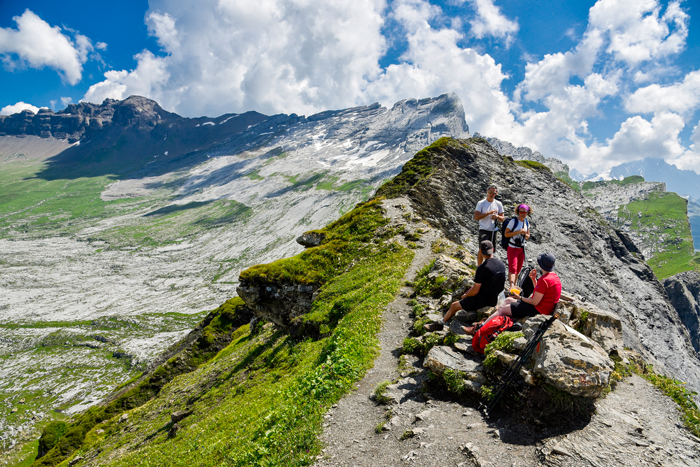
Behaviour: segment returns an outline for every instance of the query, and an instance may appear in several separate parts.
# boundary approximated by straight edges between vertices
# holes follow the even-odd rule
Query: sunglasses
[[[530,211],[527,210],[519,210],[520,213],[526,213]]]

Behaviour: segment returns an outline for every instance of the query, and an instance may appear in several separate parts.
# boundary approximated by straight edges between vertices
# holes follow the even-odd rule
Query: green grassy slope
[[[300,333],[293,337],[260,322],[253,330],[247,324],[237,328],[218,326],[215,335],[219,341],[229,339],[231,343],[215,354],[211,352],[200,358],[202,338],[150,374],[143,377],[109,402],[91,409],[68,426],[63,437],[56,439],[56,429],[45,435],[55,444],[49,453],[35,462],[36,466],[56,465],[78,457],[103,465],[310,465],[320,451],[319,435],[324,412],[361,378],[376,356],[382,314],[397,292],[414,253],[390,240],[397,232],[387,227],[378,198],[360,205],[322,230],[325,235],[323,244],[293,257],[248,269],[240,275],[247,281],[281,280],[322,285],[310,311],[301,318]],[[383,186],[385,194],[391,197],[401,195],[430,174],[433,152],[447,149],[454,141],[441,140],[423,151],[418,174],[415,163],[405,165],[403,175]],[[178,410],[186,410],[192,413],[178,424],[180,430],[175,432],[169,415]]]
[[[658,241],[656,251],[647,261],[659,278],[665,278],[683,271],[698,269],[700,261],[694,254],[693,241],[687,214],[686,200],[674,193],[666,192],[652,192],[646,200],[635,201],[625,206],[621,206],[618,213],[618,217],[631,223],[634,230],[651,233]]]
[[[695,256],[686,200],[671,192],[651,192],[648,196],[619,207],[617,214],[617,226],[627,225],[637,239],[638,247],[644,250],[649,264],[658,278],[662,279],[681,272],[700,268],[700,257]],[[579,185],[584,196],[592,197],[599,191],[593,192],[592,189],[630,185],[646,182],[643,177],[636,175],[619,180],[585,182]]]

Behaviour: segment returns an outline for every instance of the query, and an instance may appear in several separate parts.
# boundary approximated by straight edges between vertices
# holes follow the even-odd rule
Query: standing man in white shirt
[[[496,246],[497,234],[497,226],[496,221],[504,222],[505,217],[503,207],[501,202],[496,200],[497,188],[494,184],[488,187],[486,198],[478,202],[476,208],[474,215],[474,219],[479,221],[479,244],[486,239]],[[480,249],[478,255],[478,265],[481,265],[484,259]]]

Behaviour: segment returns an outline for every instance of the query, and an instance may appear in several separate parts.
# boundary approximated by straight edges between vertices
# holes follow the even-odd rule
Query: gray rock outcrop
[[[636,350],[658,369],[686,382],[694,389],[700,389],[700,361],[687,332],[676,311],[668,300],[663,286],[655,277],[650,267],[628,249],[625,240],[584,198],[555,176],[550,170],[525,167],[501,156],[484,140],[474,138],[462,141],[464,149],[460,152],[446,152],[443,158],[433,161],[434,171],[428,178],[409,192],[415,211],[433,225],[440,228],[450,240],[465,244],[470,251],[476,251],[477,223],[473,221],[474,206],[483,198],[489,185],[496,184],[505,210],[511,212],[518,203],[525,202],[533,207],[531,222],[532,235],[525,255],[531,259],[546,251],[553,253],[557,259],[555,270],[561,279],[564,289],[582,297],[602,310],[611,311],[620,318],[625,346]],[[499,248],[496,254],[505,260],[505,253]]]
[[[599,344],[560,322],[556,320],[540,342],[540,346],[533,355],[534,361],[534,374],[540,376],[548,383],[558,389],[573,395],[594,398],[598,397],[608,385],[614,365],[603,348]],[[523,330],[526,338],[530,339],[545,317],[540,315],[526,320]]]
[[[293,332],[299,324],[295,319],[309,312],[313,302],[314,294],[319,288],[319,284],[300,284],[278,283],[273,282],[255,283],[243,280],[237,290],[238,294],[259,318],[272,322]]]
[[[465,382],[465,388],[477,393],[480,393],[481,384],[486,381],[482,373],[483,368],[478,358],[465,356],[453,350],[447,346],[434,346],[428,353],[424,360],[423,365],[437,375],[443,375],[446,370],[451,370],[459,373]]]
[[[700,352],[700,274],[696,271],[687,271],[670,277],[665,279],[663,283],[669,298],[690,336],[691,341],[696,351]]]
[[[494,137],[484,137],[498,152],[500,154],[511,157],[516,160],[530,160],[542,163],[551,169],[554,173],[561,172],[569,173],[569,166],[559,159],[546,157],[539,152],[535,151],[527,147],[517,147],[508,141],[504,141]],[[479,136],[478,133],[474,136]]]

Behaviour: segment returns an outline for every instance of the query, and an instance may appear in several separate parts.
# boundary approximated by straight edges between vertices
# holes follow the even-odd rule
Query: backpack
[[[520,296],[526,298],[530,297],[534,291],[534,285],[532,281],[529,276],[532,268],[527,266],[523,267],[518,276],[516,281],[516,285],[522,289]]]
[[[504,221],[501,227],[501,246],[506,252],[511,239],[506,237],[505,234],[507,227],[511,221],[511,220],[515,220],[514,228],[518,226],[519,221],[517,217],[513,217]],[[529,228],[529,223],[528,219],[525,219],[524,225]]]
[[[507,316],[497,316],[489,321],[475,332],[472,341],[472,346],[473,350],[483,355],[486,346],[497,338],[499,334],[509,329],[513,326],[513,322],[511,318]]]

